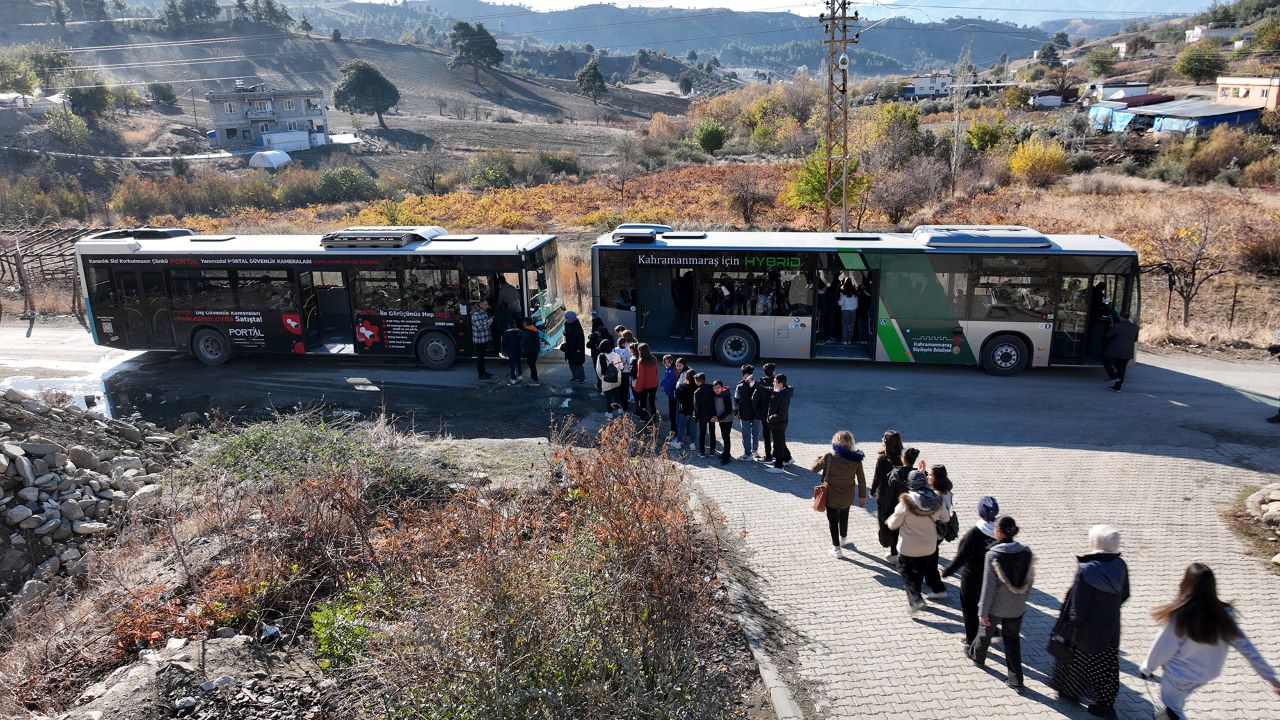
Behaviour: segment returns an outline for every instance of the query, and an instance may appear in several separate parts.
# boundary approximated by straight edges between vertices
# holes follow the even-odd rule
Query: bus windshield
[[[532,267],[526,271],[525,281],[529,300],[528,305],[530,314],[536,322],[542,322],[542,329],[553,347],[558,343],[563,331],[564,298],[561,290],[556,251],[553,245],[539,250],[533,260]]]

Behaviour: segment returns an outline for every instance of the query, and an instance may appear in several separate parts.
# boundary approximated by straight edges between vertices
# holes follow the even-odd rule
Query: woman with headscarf
[[[977,634],[979,626],[978,605],[982,588],[984,572],[984,559],[987,551],[996,543],[994,522],[999,514],[999,505],[995,497],[985,496],[978,503],[977,509],[979,520],[960,540],[954,557],[942,572],[942,577],[949,577],[959,572],[961,576],[960,589],[960,602],[964,619],[965,633],[964,646],[970,646]]]
[[[1051,650],[1056,656],[1050,683],[1062,700],[1078,704],[1085,698],[1091,700],[1087,711],[1094,717],[1116,718],[1114,704],[1119,690],[1119,671],[1118,656],[1121,629],[1120,608],[1130,595],[1127,564],[1120,556],[1121,537],[1119,531],[1108,525],[1096,525],[1089,531],[1090,553],[1078,557],[1078,568],[1051,635]]]
[[[1160,682],[1160,700],[1168,720],[1182,720],[1186,718],[1185,705],[1189,695],[1221,674],[1230,647],[1236,648],[1276,693],[1280,695],[1280,678],[1245,635],[1237,623],[1232,606],[1218,598],[1215,574],[1208,566],[1197,562],[1187,566],[1175,600],[1154,610],[1151,615],[1162,625],[1139,672],[1145,679],[1162,667],[1163,672]]]

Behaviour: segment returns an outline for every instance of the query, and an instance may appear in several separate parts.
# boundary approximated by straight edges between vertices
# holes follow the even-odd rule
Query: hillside
[[[446,34],[453,20],[481,21],[508,47],[517,50],[527,45],[578,47],[589,45],[618,56],[633,56],[642,48],[667,51],[670,56],[683,57],[691,49],[704,56],[737,46],[744,65],[791,72],[801,64],[815,70],[825,57],[818,19],[787,12],[740,12],[724,8],[687,9],[591,5],[561,11],[541,12],[518,6],[492,4],[478,0],[412,0],[399,6],[357,2],[306,4],[296,9],[318,28],[338,27],[345,35],[367,35],[391,40],[420,29],[427,39]],[[853,65],[856,73],[872,75],[944,66],[954,63],[962,46],[971,41],[973,57],[995,60],[1004,52],[1016,57],[1029,54],[1049,38],[1042,30],[1004,22],[959,17],[942,20],[884,18],[885,11],[872,10],[872,19],[864,19],[862,27],[876,26],[865,33],[854,54],[867,54],[865,63]],[[793,43],[800,47],[777,50]]]

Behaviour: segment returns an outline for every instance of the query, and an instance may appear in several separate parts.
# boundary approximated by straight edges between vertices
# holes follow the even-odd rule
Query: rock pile
[[[1245,502],[1246,509],[1249,514],[1260,521],[1274,534],[1280,534],[1280,483],[1272,483],[1261,488],[1249,496]],[[1271,559],[1273,564],[1280,566],[1280,553]]]
[[[135,423],[107,419],[100,413],[70,407],[52,408],[24,391],[8,389],[0,400],[0,594],[12,593],[28,582],[42,583],[56,576],[81,574],[88,566],[95,545],[118,530],[129,510],[138,510],[159,499],[164,470],[182,464],[186,441],[150,423]],[[38,588],[27,588],[27,595]]]
[[[334,716],[332,705],[337,687],[335,680],[322,678],[313,664],[298,659],[301,654],[280,652],[280,648],[263,646],[247,635],[233,635],[202,640],[170,639],[164,647],[142,651],[137,661],[119,668],[84,691],[75,709],[60,716],[72,720],[83,718],[154,718],[181,717],[208,720],[235,718],[247,720],[300,720]]]

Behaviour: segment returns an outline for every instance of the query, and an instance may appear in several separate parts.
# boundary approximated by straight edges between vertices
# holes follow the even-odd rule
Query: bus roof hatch
[[[372,226],[370,227],[351,227],[325,234],[321,239],[321,247],[326,248],[400,248],[412,242],[419,241],[426,242],[446,234],[447,230],[438,226]]]
[[[996,226],[958,225],[954,226],[926,225],[917,227],[913,232],[914,237],[929,247],[946,248],[1049,248],[1054,245],[1048,237],[1039,232],[1023,226]]]

